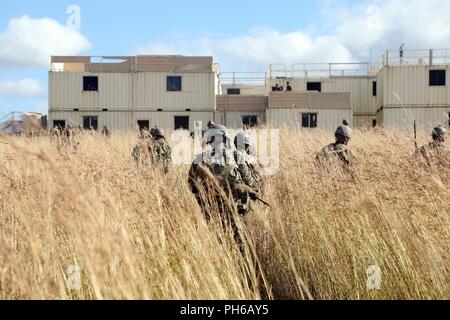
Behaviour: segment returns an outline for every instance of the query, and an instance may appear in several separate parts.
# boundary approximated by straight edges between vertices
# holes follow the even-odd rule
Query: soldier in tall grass
[[[435,165],[450,168],[450,152],[445,148],[444,143],[446,139],[447,132],[445,128],[440,126],[434,128],[431,135],[433,140],[428,144],[421,147],[416,150],[415,154],[415,158],[425,163],[429,166]]]

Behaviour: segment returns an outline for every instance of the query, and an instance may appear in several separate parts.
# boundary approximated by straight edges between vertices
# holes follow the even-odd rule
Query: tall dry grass
[[[258,207],[241,222],[247,241],[247,251],[243,256],[232,242],[232,236],[206,224],[199,208],[186,183],[188,166],[177,166],[165,177],[148,168],[137,169],[130,157],[136,136],[129,134],[115,135],[107,139],[86,134],[77,138],[81,143],[78,151],[68,148],[58,151],[56,143],[48,138],[1,137],[0,143],[0,299],[258,299],[262,298],[307,299],[449,299],[449,259],[450,167],[439,171],[418,165],[411,160],[414,143],[403,133],[375,131],[357,132],[350,145],[360,162],[354,178],[325,176],[314,167],[314,154],[333,137],[327,133],[313,134],[285,129],[281,133],[281,166],[279,171],[267,180],[266,200],[271,203],[271,208]],[[381,269],[381,284],[379,290],[367,290],[368,268],[374,265]],[[69,286],[67,270],[73,264],[81,269],[81,287],[74,289]],[[424,144],[428,138],[424,132],[419,139]]]

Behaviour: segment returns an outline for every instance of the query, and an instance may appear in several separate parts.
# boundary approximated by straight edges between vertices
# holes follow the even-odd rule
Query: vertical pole
[[[433,51],[431,48],[429,51],[429,65],[432,66],[433,64]]]

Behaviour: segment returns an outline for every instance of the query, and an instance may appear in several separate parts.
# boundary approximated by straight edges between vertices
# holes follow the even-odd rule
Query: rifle
[[[249,193],[248,194],[250,198],[251,199],[255,201],[257,200],[264,204],[265,206],[270,207],[270,204],[261,198],[253,189],[246,185],[242,184],[239,184],[235,187],[240,191],[245,193]]]

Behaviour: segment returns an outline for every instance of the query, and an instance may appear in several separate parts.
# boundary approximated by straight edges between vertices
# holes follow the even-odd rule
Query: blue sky
[[[47,74],[49,57],[53,54],[82,55],[187,54],[198,54],[213,55],[223,71],[266,71],[270,63],[369,61],[370,48],[377,58],[386,49],[397,48],[402,41],[411,47],[446,47],[450,42],[450,25],[446,13],[450,12],[449,2],[444,0],[419,1],[386,0],[342,1],[333,0],[311,1],[169,1],[83,1],[33,1],[17,0],[13,1],[2,1],[0,5],[0,116],[14,110],[46,112],[47,106]],[[80,28],[74,30],[66,23],[72,15],[66,11],[70,5],[76,5],[80,10]]]

